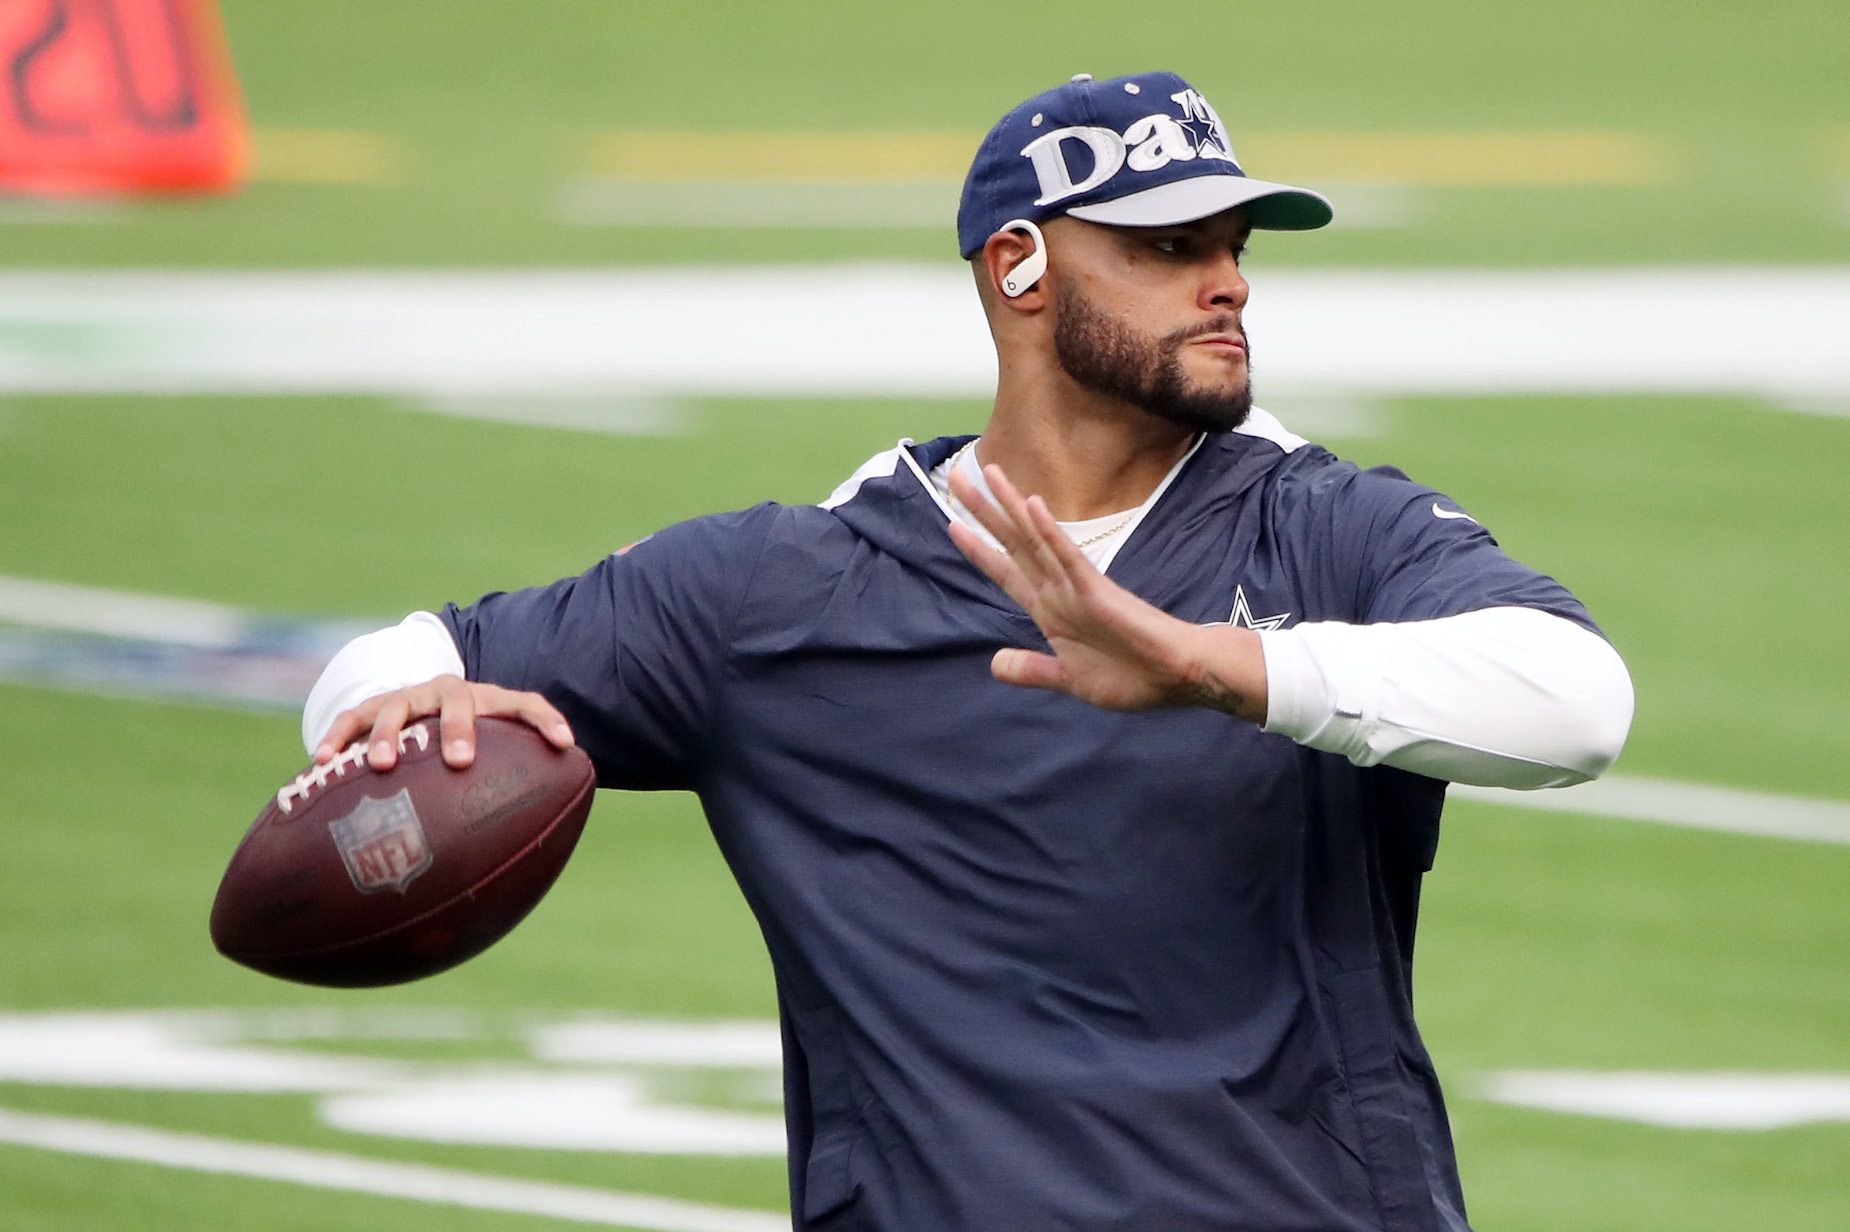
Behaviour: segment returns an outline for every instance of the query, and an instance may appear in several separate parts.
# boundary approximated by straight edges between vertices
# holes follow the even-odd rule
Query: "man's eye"
[[[1179,237],[1166,237],[1155,240],[1154,246],[1158,251],[1168,255],[1178,255],[1187,251],[1187,242],[1185,238]]]

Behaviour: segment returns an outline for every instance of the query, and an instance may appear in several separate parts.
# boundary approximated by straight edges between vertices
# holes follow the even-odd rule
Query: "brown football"
[[[559,751],[526,724],[490,718],[476,720],[477,757],[468,769],[450,769],[438,753],[438,723],[433,717],[410,725],[401,733],[399,764],[382,774],[368,766],[364,742],[352,745],[326,766],[311,766],[273,795],[237,848],[219,887],[209,924],[220,953],[259,972],[298,982],[332,987],[370,987],[407,982],[441,972],[481,952],[512,929],[549,890],[576,844],[591,806],[596,778],[589,758],[579,749]]]

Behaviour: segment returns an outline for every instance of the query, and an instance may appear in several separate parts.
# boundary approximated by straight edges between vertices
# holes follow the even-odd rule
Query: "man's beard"
[[[1244,335],[1235,316],[1227,313],[1204,324],[1175,331],[1153,340],[1106,316],[1071,284],[1063,284],[1056,295],[1055,350],[1062,368],[1073,380],[1091,391],[1122,399],[1157,417],[1197,432],[1218,433],[1234,430],[1247,420],[1252,404],[1250,379],[1232,388],[1192,388],[1179,358],[1180,348],[1191,339],[1211,332]]]

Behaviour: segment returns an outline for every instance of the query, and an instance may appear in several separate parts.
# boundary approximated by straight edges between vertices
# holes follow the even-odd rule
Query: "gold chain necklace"
[[[1082,549],[1097,543],[1125,529],[1136,516],[1136,511],[1133,511],[1116,524],[1107,529],[1081,541],[1075,541],[1074,546]]]

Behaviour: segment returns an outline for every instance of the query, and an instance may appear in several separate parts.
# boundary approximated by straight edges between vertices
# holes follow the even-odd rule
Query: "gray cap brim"
[[[1245,208],[1248,221],[1254,228],[1272,230],[1312,230],[1327,225],[1334,216],[1329,200],[1312,191],[1231,174],[1207,174],[1176,181],[1100,203],[1073,207],[1066,214],[1086,221],[1121,226],[1168,226],[1195,221],[1237,206]]]

